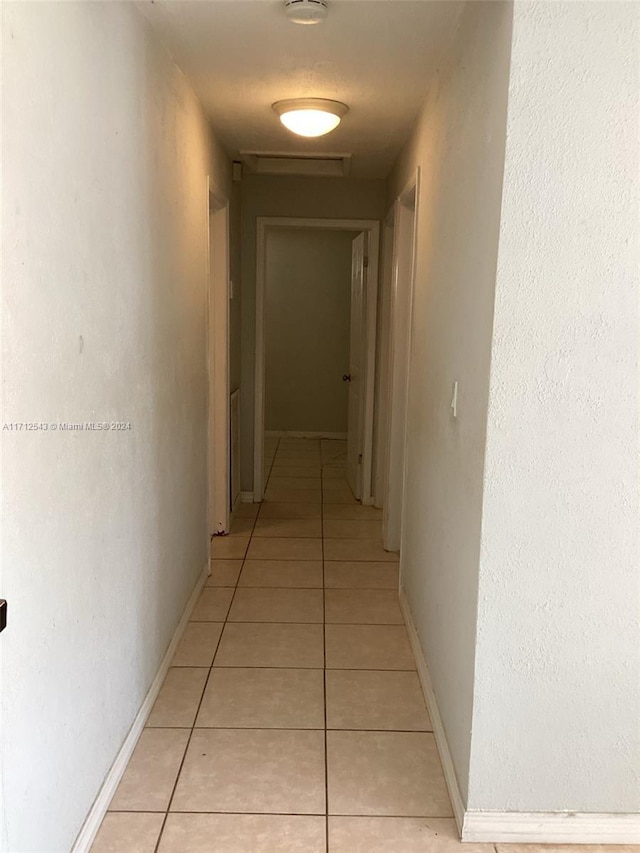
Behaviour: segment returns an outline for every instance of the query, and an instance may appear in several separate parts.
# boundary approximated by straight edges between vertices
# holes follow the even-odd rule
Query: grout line
[[[322,572],[323,596],[323,685],[324,711],[324,763],[325,785],[325,852],[329,853],[329,801],[328,778],[328,740],[327,717],[327,672],[326,649],[326,592],[324,539],[324,482],[321,476],[321,508],[320,513]],[[321,473],[324,467],[322,461],[322,446],[320,443]]]
[[[297,726],[237,726],[195,725],[191,728],[200,731],[281,731],[312,732],[325,731],[324,727],[314,726],[303,727]],[[343,728],[329,727],[326,731],[352,733],[401,734],[433,734],[433,729],[392,729],[370,728]],[[159,729],[168,729],[175,731],[190,729],[186,726],[166,726],[150,726],[146,728]]]
[[[312,621],[274,620],[241,620],[225,618],[216,620],[189,620],[198,624],[224,624],[228,623],[234,625],[321,625],[359,627],[404,627],[404,623],[398,622],[326,622],[322,620]],[[240,589],[253,589],[250,587],[243,587]],[[312,591],[319,591],[316,588]]]
[[[262,815],[312,817],[325,817],[325,813],[315,812],[305,812],[301,813],[287,812],[268,812],[214,811],[203,811],[173,810],[170,814],[206,815],[204,814],[246,816]],[[352,817],[397,819],[399,818],[433,820],[455,820],[451,815],[403,815],[371,814],[333,813],[328,817]],[[110,814],[161,814],[162,812],[155,810],[121,810],[112,810]]]

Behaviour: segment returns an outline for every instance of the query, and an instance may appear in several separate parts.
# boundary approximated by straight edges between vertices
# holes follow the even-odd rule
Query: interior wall
[[[2,3],[3,67],[3,421],[49,424],[48,430],[3,431],[3,546],[2,593],[9,601],[9,624],[2,636],[2,850],[8,853],[68,852],[152,682],[192,590],[208,559],[206,443],[207,437],[206,296],[207,230],[206,174],[228,189],[227,159],[213,141],[195,97],[132,3],[15,3]],[[58,424],[130,423],[124,431],[65,430]]]
[[[229,308],[229,377],[231,394],[241,386],[241,352],[242,338],[241,313],[242,307],[241,254],[242,250],[241,241],[241,213],[240,186],[239,182],[233,182],[231,189],[229,211],[230,277],[232,284],[232,291]]]
[[[293,228],[273,228],[266,232],[265,285],[265,430],[347,433],[348,384],[341,377],[349,371],[351,262],[352,243],[357,232]]]
[[[512,5],[504,2],[473,2],[465,5],[413,135],[398,160],[390,182],[389,205],[420,167],[417,224],[417,248],[410,351],[404,512],[401,548],[401,580],[426,658],[463,798],[467,797],[474,681],[474,666],[483,469],[497,247],[500,212],[510,51]],[[454,381],[458,381],[458,416],[454,419],[450,406]]]
[[[245,175],[241,184],[242,226],[242,371],[241,376],[243,403],[241,416],[242,488],[247,491],[253,490],[254,400],[255,350],[256,262],[256,217],[295,217],[310,218],[367,219],[382,220],[385,212],[386,181],[372,180]]]
[[[503,208],[500,237],[485,472],[470,808],[524,811],[633,812],[640,811],[640,648],[638,644],[638,569],[640,562],[638,523],[638,306],[640,163],[638,147],[640,8],[634,3],[551,3],[515,3]]]

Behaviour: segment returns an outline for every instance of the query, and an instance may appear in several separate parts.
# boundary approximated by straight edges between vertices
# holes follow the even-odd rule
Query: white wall
[[[2,595],[9,600],[9,626],[2,636],[3,768],[2,850],[12,853],[67,853],[151,683],[195,583],[208,558],[206,515],[206,176],[209,171],[218,185],[227,186],[226,162],[213,143],[194,94],[132,5],[127,3],[3,3],[3,320],[4,422],[128,421],[130,432],[3,432],[3,546]]]
[[[266,231],[265,275],[265,430],[290,431],[347,432],[348,384],[342,381],[342,376],[349,371],[350,303],[352,242],[357,232],[293,228],[273,228]]]
[[[401,553],[401,578],[428,664],[463,797],[467,794],[473,699],[478,567],[482,505],[482,481],[497,244],[502,180],[511,25],[511,4],[495,2],[473,2],[466,6],[427,99],[416,130],[397,163],[390,184],[390,201],[399,194],[419,166],[421,171],[418,201],[416,272],[410,357],[408,431],[404,522]],[[457,421],[452,418],[450,403],[454,379],[459,383]]]
[[[256,220],[258,216],[274,217],[332,218],[345,219],[382,219],[385,213],[386,181],[372,180],[246,175],[241,184],[242,226],[242,367],[241,377],[242,397],[241,461],[243,490],[251,491],[253,487],[253,434],[254,412],[253,404],[255,364],[256,230]]]
[[[538,3],[515,5],[503,205],[498,268],[485,471],[472,758],[469,807],[479,809],[633,812],[640,808],[640,645],[638,641],[638,384],[639,156],[638,152],[640,8],[634,3]]]

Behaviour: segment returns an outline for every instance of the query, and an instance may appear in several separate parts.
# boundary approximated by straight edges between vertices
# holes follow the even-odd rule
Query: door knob
[[[351,374],[344,374],[342,378],[343,381],[346,382],[351,382]]]

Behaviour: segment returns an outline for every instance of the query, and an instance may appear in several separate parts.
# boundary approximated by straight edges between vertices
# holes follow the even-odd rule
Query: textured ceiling
[[[429,0],[330,0],[329,18],[316,26],[298,26],[286,20],[281,0],[148,0],[137,4],[183,71],[187,74],[219,138],[234,156],[241,150],[295,153],[352,153],[352,175],[359,177],[384,177],[388,173],[417,116],[430,81],[457,20],[461,3]],[[338,129],[322,139],[303,140],[284,129],[270,106],[275,100],[295,97],[321,97],[344,101],[351,109]]]

